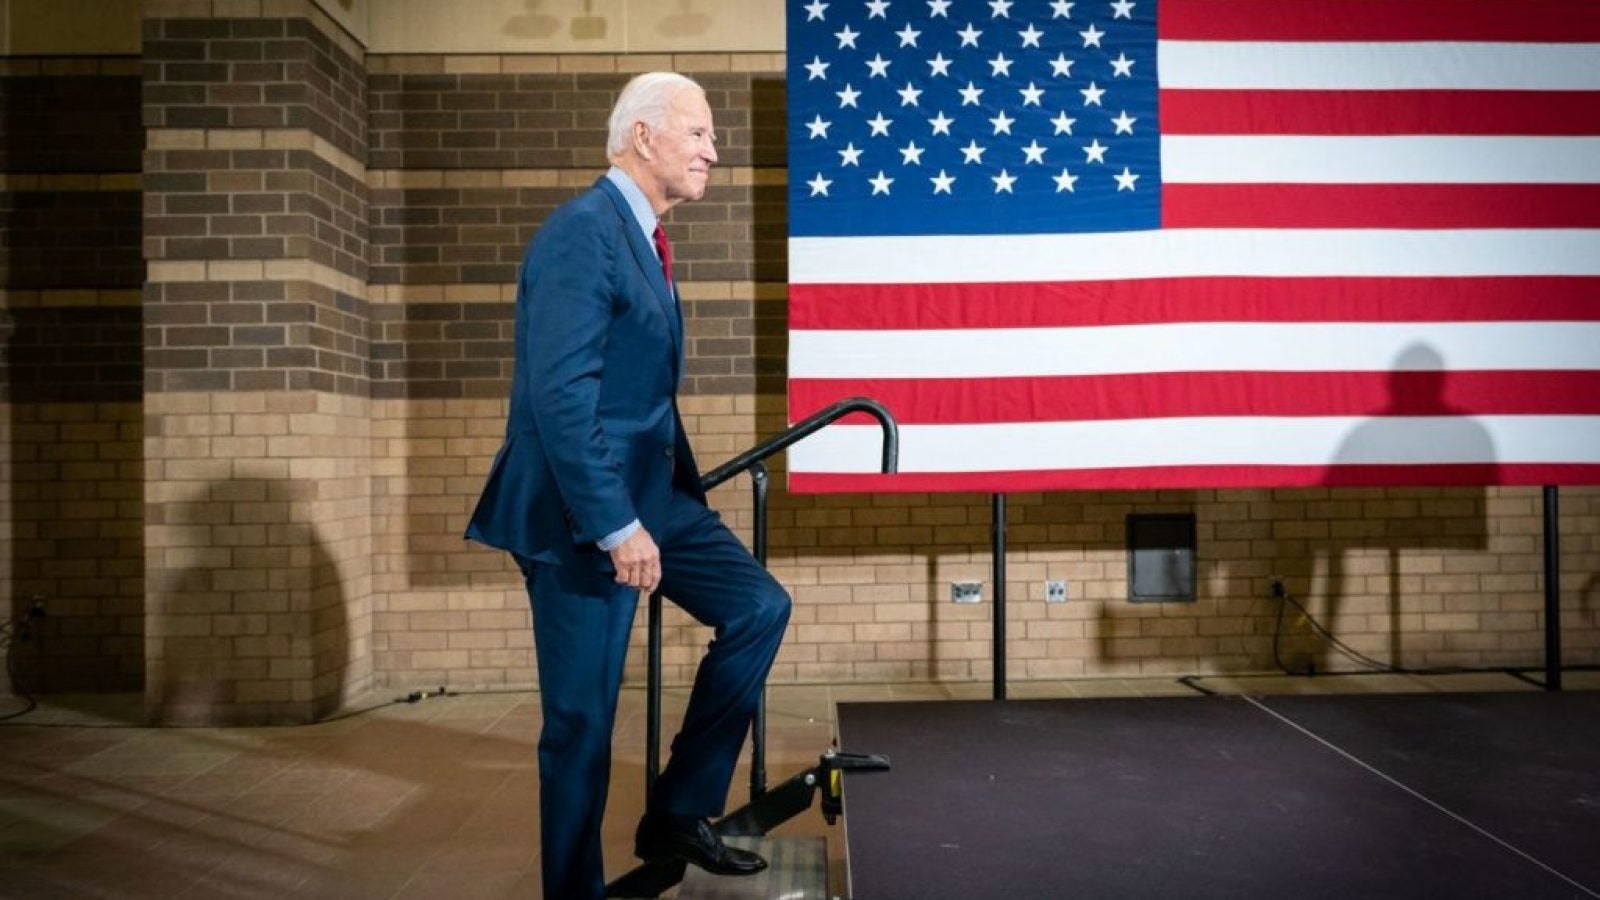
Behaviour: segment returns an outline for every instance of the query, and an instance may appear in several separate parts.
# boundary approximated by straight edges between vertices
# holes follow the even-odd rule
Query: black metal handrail
[[[881,404],[868,398],[856,397],[834,403],[703,475],[700,483],[707,492],[747,469],[751,472],[754,492],[753,555],[764,568],[767,560],[766,533],[768,480],[765,460],[843,417],[856,412],[868,413],[876,419],[883,433],[881,472],[896,473],[898,461],[898,429],[893,417]],[[660,592],[650,594],[648,606],[647,685],[647,741],[645,767],[645,793],[647,804],[652,794],[660,763],[662,605]],[[763,692],[752,727],[751,797],[755,799],[765,791],[765,709]]]
[[[898,448],[898,429],[892,415],[879,403],[868,398],[856,397],[837,402],[831,405],[739,455],[701,477],[702,487],[708,491],[755,464],[764,460],[798,442],[846,415],[856,412],[867,412],[877,420],[884,433],[882,452],[881,471],[885,473],[897,472]]]

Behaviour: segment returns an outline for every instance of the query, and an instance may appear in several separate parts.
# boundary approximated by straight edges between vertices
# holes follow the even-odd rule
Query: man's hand
[[[660,582],[661,574],[659,549],[645,528],[641,527],[609,553],[616,570],[615,579],[617,583],[640,589],[648,593],[654,591]]]

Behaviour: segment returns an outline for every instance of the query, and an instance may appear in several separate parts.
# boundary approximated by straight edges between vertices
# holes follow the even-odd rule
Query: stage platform
[[[856,900],[1024,900],[1028,898],[1451,897],[1600,898],[1600,692],[1415,694],[1315,696],[1235,696],[840,704],[837,717],[842,748],[890,755],[892,772],[848,778],[845,785],[848,896]]]

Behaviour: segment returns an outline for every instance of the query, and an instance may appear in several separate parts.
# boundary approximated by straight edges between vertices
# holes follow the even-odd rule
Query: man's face
[[[718,159],[713,142],[715,138],[711,110],[703,94],[697,90],[683,89],[674,94],[664,126],[651,130],[649,139],[652,157],[646,165],[660,189],[661,200],[668,209],[684,201],[700,199],[705,193],[711,165]]]

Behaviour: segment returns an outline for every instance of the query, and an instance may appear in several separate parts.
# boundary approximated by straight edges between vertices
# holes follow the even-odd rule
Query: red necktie
[[[653,234],[654,243],[660,258],[664,276],[668,284],[672,284],[672,255],[670,243],[662,226],[658,221]]]

